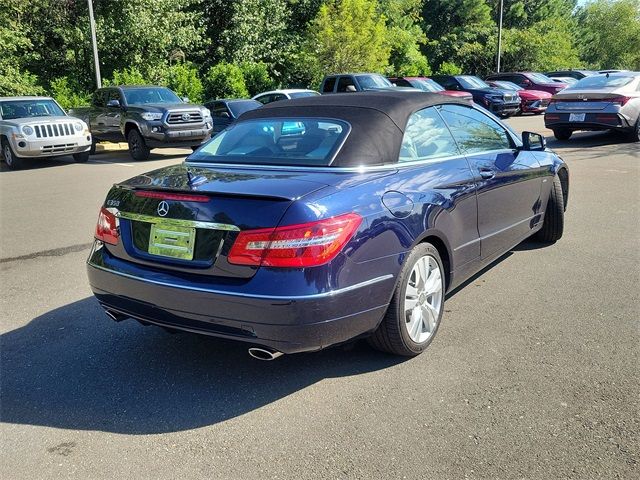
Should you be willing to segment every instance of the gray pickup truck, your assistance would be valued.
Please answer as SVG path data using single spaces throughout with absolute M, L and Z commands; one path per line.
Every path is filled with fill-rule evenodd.
M 106 141 L 117 142 L 124 141 L 128 143 L 131 157 L 136 160 L 147 160 L 151 148 L 184 147 L 195 149 L 211 138 L 212 118 L 209 110 L 202 106 L 187 103 L 168 88 L 155 86 L 113 86 L 99 89 L 93 95 L 91 106 L 72 109 L 70 114 L 85 121 L 89 126 L 93 139 L 92 153 L 95 153 L 95 142 Z

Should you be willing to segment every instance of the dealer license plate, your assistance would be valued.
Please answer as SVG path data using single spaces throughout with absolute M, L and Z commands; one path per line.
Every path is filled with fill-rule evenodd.
M 585 120 L 585 113 L 571 113 L 569 119 L 570 122 L 584 122 Z
M 192 260 L 193 256 L 195 240 L 195 228 L 180 227 L 172 225 L 165 225 L 159 223 L 151 225 L 148 252 L 151 254 L 185 260 Z

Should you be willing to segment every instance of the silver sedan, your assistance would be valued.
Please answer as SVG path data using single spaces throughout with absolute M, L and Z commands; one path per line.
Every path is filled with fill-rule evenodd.
M 640 141 L 640 72 L 619 72 L 585 77 L 578 82 L 553 96 L 544 117 L 546 127 L 553 130 L 555 137 L 560 140 L 568 140 L 574 131 L 585 130 L 614 130 L 623 132 L 632 141 Z

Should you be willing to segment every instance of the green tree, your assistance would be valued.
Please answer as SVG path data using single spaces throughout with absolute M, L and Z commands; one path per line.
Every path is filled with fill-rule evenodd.
M 249 95 L 249 96 L 253 96 L 259 93 L 276 88 L 276 83 L 271 77 L 266 63 L 262 62 L 243 62 L 239 64 L 239 66 L 242 72 Z
M 599 69 L 610 69 L 614 68 L 623 69 L 640 70 L 640 0 L 595 0 L 582 8 L 577 14 L 579 21 L 578 38 L 581 57 L 589 66 Z
M 318 14 L 311 24 L 309 48 L 315 56 L 322 71 L 329 73 L 352 71 L 364 71 L 383 72 L 388 65 L 391 48 L 388 42 L 388 33 L 385 23 L 385 17 L 378 13 L 378 5 L 376 0 L 329 0 L 320 7 Z
M 204 87 L 205 97 L 207 100 L 221 98 L 244 98 L 249 96 L 249 95 L 241 69 L 236 65 L 222 62 L 210 68 L 204 78 Z
M 68 77 L 61 77 L 51 82 L 50 91 L 51 96 L 65 109 L 88 105 L 91 98 L 91 93 L 83 89 L 83 87 L 73 80 Z
M 421 25 L 422 20 L 421 15 L 422 0 L 380 0 L 380 8 L 387 20 L 388 40 L 390 47 L 390 64 L 386 72 L 391 75 L 414 76 L 431 74 L 431 70 L 427 58 L 420 52 L 420 47 L 425 44 L 427 39 Z
M 143 74 L 137 68 L 133 67 L 129 67 L 122 70 L 116 70 L 112 72 L 112 76 L 108 79 L 104 79 L 104 86 L 115 85 L 144 85 L 149 83 L 145 78 Z

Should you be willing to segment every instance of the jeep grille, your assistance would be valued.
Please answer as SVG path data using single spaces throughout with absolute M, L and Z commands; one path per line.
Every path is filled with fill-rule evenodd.
M 76 134 L 72 123 L 50 123 L 52 124 L 34 125 L 35 134 L 37 138 L 46 138 L 55 137 L 72 136 Z

